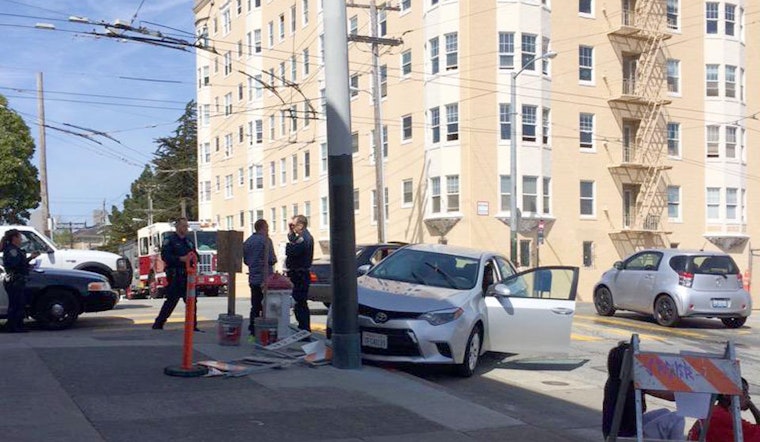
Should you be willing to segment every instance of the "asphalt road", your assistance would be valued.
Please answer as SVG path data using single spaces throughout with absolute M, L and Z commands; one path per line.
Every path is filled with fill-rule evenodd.
M 495 410 L 509 413 L 528 423 L 554 426 L 571 433 L 576 429 L 588 428 L 599 424 L 603 385 L 606 379 L 606 354 L 619 340 L 630 340 L 632 332 L 639 334 L 642 350 L 675 353 L 682 351 L 703 351 L 721 354 L 728 340 L 734 340 L 743 375 L 749 379 L 752 393 L 760 394 L 760 333 L 760 311 L 751 317 L 741 329 L 726 329 L 718 319 L 684 319 L 677 328 L 665 328 L 657 325 L 651 317 L 621 312 L 612 317 L 598 317 L 591 304 L 577 304 L 569 352 L 566 356 L 554 357 L 489 353 L 484 355 L 476 375 L 468 379 L 456 378 L 448 369 L 441 367 L 387 366 L 446 389 L 456 395 Z M 112 311 L 82 315 L 71 332 L 94 333 L 121 328 L 150 327 L 163 300 L 123 300 Z M 227 311 L 227 297 L 214 298 L 200 297 L 198 304 L 199 326 L 207 332 L 214 332 L 218 315 Z M 322 304 L 310 303 L 315 333 L 323 332 L 327 311 Z M 184 319 L 184 307 L 181 302 L 167 324 L 166 328 L 182 328 Z M 236 304 L 236 312 L 247 318 L 250 305 L 249 299 L 239 299 Z M 671 405 L 654 399 L 652 404 L 664 406 Z

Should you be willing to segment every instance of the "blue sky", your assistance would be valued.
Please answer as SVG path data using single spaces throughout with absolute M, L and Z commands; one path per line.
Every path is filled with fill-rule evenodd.
M 192 0 L 0 0 L 0 54 L 0 94 L 7 97 L 11 108 L 21 115 L 38 141 L 36 78 L 39 71 L 44 75 L 46 125 L 82 133 L 76 126 L 106 133 L 117 141 L 101 136 L 94 136 L 102 145 L 50 128 L 46 130 L 48 176 L 51 214 L 64 221 L 91 222 L 91 212 L 106 203 L 107 211 L 113 205 L 120 206 L 132 183 L 155 152 L 154 138 L 171 135 L 187 101 L 195 98 L 195 56 L 193 52 L 184 52 L 147 44 L 104 37 L 96 38 L 81 32 L 105 32 L 102 26 L 69 22 L 69 16 L 86 17 L 93 22 L 113 22 L 118 19 L 129 22 L 137 14 L 132 26 L 142 26 L 191 41 L 193 37 L 170 28 L 193 33 Z M 56 30 L 34 28 L 37 23 L 53 24 Z

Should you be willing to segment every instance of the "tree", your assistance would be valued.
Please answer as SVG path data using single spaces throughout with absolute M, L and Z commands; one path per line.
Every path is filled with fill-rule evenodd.
M 198 212 L 197 203 L 197 137 L 196 106 L 194 101 L 190 101 L 186 106 L 184 113 L 177 121 L 179 124 L 172 137 L 163 137 L 156 140 L 158 146 L 155 153 L 156 157 L 153 161 L 155 168 L 155 183 L 157 187 L 154 198 L 154 206 L 164 210 L 155 216 L 156 221 L 174 219 L 181 216 L 181 210 L 182 200 L 186 205 L 186 215 L 189 220 L 197 219 Z
M 30 129 L 16 112 L 9 108 L 7 100 L 4 96 L 0 95 L 0 223 L 17 224 L 25 224 L 30 215 L 30 210 L 38 207 L 41 200 L 38 170 L 31 162 L 35 149 L 34 141 L 30 134 Z

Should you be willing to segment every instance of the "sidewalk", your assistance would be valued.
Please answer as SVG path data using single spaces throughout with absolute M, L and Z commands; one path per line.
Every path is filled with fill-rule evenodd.
M 568 435 L 554 430 L 527 424 L 511 416 L 454 396 L 441 387 L 408 374 L 367 366 L 359 370 L 338 370 L 330 366 L 311 368 L 300 366 L 254 373 L 246 378 L 173 378 L 163 374 L 163 367 L 180 363 L 182 334 L 179 329 L 157 331 L 136 327 L 115 332 L 74 330 L 58 332 L 37 331 L 23 335 L 0 334 L 0 438 L 5 441 L 120 441 L 215 440 L 380 442 L 385 441 L 574 441 L 589 440 L 590 433 Z M 220 347 L 209 323 L 206 333 L 196 333 L 195 361 L 208 359 L 231 360 L 251 354 L 251 346 Z

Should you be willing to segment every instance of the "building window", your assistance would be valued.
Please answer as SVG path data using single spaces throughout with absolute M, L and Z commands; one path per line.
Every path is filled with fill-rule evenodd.
M 432 142 L 436 143 L 440 142 L 440 109 L 437 107 L 430 109 L 430 122 Z
M 667 28 L 674 30 L 679 30 L 679 0 L 667 0 L 666 10 L 667 20 Z
M 537 207 L 538 187 L 538 178 L 530 176 L 523 176 L 522 181 L 522 208 L 523 212 L 538 213 Z
M 580 212 L 581 216 L 595 216 L 595 203 L 594 199 L 595 190 L 595 186 L 593 181 L 580 181 Z
M 210 143 L 206 142 L 201 145 L 201 153 L 200 157 L 201 159 L 201 163 L 210 163 L 211 161 L 211 148 Z
M 234 216 L 230 215 L 225 217 L 226 224 L 227 230 L 232 230 L 234 227 Z
M 238 171 L 238 185 L 240 186 L 244 186 L 245 184 L 245 175 L 244 170 L 243 168 L 239 168 Z
M 737 148 L 736 150 L 737 142 L 737 127 L 733 126 L 725 126 L 725 157 L 731 159 L 737 159 Z
M 328 163 L 328 157 L 327 144 L 325 143 L 321 143 L 320 148 L 320 173 L 323 174 L 327 173 Z
M 289 220 L 287 214 L 287 206 L 282 205 L 284 206 L 281 206 L 281 228 L 283 232 L 287 232 L 288 230 L 288 222 Z
M 536 45 L 536 36 L 531 34 L 522 34 L 522 65 L 524 69 L 529 70 L 535 70 Z
M 237 45 L 237 55 L 238 59 L 242 58 L 243 52 L 243 44 L 241 40 L 238 40 Z
M 227 51 L 224 55 L 224 75 L 226 76 L 232 73 L 232 63 L 231 52 Z
M 458 103 L 453 103 L 445 106 L 447 118 L 447 141 L 451 141 L 458 140 L 458 131 L 459 127 L 458 122 Z
M 276 230 L 276 208 L 272 207 L 270 210 L 270 218 L 269 223 L 270 233 L 274 233 Z
M 260 29 L 256 29 L 255 31 L 254 29 L 254 53 L 258 54 L 262 52 L 262 40 L 261 31 Z
M 329 226 L 329 212 L 328 197 L 320 197 L 320 225 L 321 229 L 327 229 Z
M 735 29 L 736 19 L 735 17 L 736 5 L 726 3 L 724 11 L 725 27 L 725 35 L 730 36 L 735 36 Z
M 593 267 L 593 241 L 583 241 L 582 245 L 583 251 L 583 267 Z
M 350 95 L 353 99 L 353 97 L 357 97 L 359 94 L 359 74 L 353 74 L 350 78 Z
M 387 95 L 387 65 L 383 65 L 381 66 L 380 67 L 380 93 L 381 97 L 386 97 Z
M 275 187 L 276 185 L 276 165 L 274 161 L 270 161 L 270 187 Z
M 262 165 L 256 165 L 255 168 L 256 179 L 255 183 L 255 187 L 258 191 L 264 188 L 263 167 Z
M 430 179 L 431 187 L 431 213 L 441 213 L 441 196 L 440 177 L 434 177 Z
M 706 15 L 706 34 L 718 34 L 718 25 L 719 3 L 715 2 L 707 2 L 705 11 Z
M 445 35 L 446 62 L 446 70 L 450 70 L 457 69 L 458 65 L 458 33 L 450 33 Z
M 593 82 L 593 47 L 587 46 L 579 46 L 579 80 L 585 82 Z
M 294 55 L 290 57 L 291 71 L 291 79 L 290 77 L 291 82 L 296 82 L 297 80 L 297 65 L 296 56 Z
M 255 143 L 258 144 L 262 144 L 263 142 L 263 120 L 258 119 L 260 120 L 255 120 Z
M 295 17 L 297 16 L 296 11 L 296 7 L 297 6 L 293 5 L 290 8 L 290 33 L 291 35 L 295 33 L 296 29 L 297 18 Z
M 431 74 L 434 75 L 439 73 L 440 66 L 439 65 L 439 37 L 434 38 L 429 40 L 430 56 L 431 70 Z
M 549 74 L 549 65 L 550 61 L 549 57 L 545 57 L 541 59 L 542 68 L 542 72 L 545 76 Z M 542 40 L 542 54 L 549 54 L 549 42 L 550 42 L 549 38 L 543 37 Z
M 401 55 L 401 68 L 402 76 L 409 76 L 412 71 L 412 54 L 411 50 L 406 50 Z
M 227 9 L 221 12 L 222 18 L 222 27 L 223 35 L 228 35 L 231 31 L 231 14 L 229 9 Z
M 737 211 L 738 203 L 738 188 L 726 188 L 726 219 L 732 221 L 738 220 L 738 209 Z
M 668 92 L 673 93 L 680 93 L 680 61 L 673 59 L 667 59 L 667 82 Z
M 284 40 L 285 36 L 285 18 L 284 14 L 280 14 L 278 18 L 279 39 L 280 42 Z
M 523 105 L 522 108 L 522 141 L 528 141 L 535 142 L 536 140 L 537 111 L 537 106 Z
M 720 215 L 720 188 L 707 188 L 706 191 L 707 215 L 707 220 L 715 220 L 719 219 Z
M 713 126 L 707 126 L 707 158 L 719 158 L 720 154 L 719 149 L 719 132 L 720 126 L 715 125 Z
M 725 97 L 730 98 L 736 98 L 736 66 L 725 65 Z
M 411 6 L 411 0 L 401 0 L 400 3 L 400 11 L 403 12 L 410 10 Z
M 387 160 L 388 154 L 388 130 L 387 126 L 383 126 L 381 134 L 382 150 L 383 158 Z M 376 152 L 375 151 L 375 132 L 373 129 L 370 134 L 371 157 L 370 161 L 374 164 Z
M 311 0 L 302 0 L 302 25 L 306 27 L 309 23 L 309 1 Z
M 500 175 L 500 203 L 501 205 L 500 210 L 503 212 L 507 212 L 511 210 L 511 179 L 509 175 Z
M 459 210 L 459 175 L 451 175 L 446 177 L 447 191 L 447 212 L 458 212 Z
M 543 179 L 542 196 L 543 202 L 542 200 L 543 205 L 542 210 L 544 214 L 551 214 L 551 178 L 545 177 Z
M 581 112 L 579 121 L 580 135 L 580 147 L 583 149 L 592 149 L 594 146 L 593 140 L 594 122 L 594 114 L 582 113 Z
M 402 117 L 402 140 L 405 141 L 412 139 L 412 115 L 406 115 Z
M 349 19 L 349 24 L 348 29 L 349 27 L 349 35 L 353 36 L 358 35 L 358 17 L 355 15 Z
M 378 33 L 380 37 L 387 36 L 387 12 L 385 9 L 385 5 L 384 3 L 379 6 L 377 10 L 378 20 Z
M 224 152 L 225 158 L 230 158 L 233 154 L 233 136 L 231 133 L 227 133 L 224 138 L 225 142 L 225 150 Z
M 591 15 L 592 13 L 592 1 L 594 0 L 579 0 L 579 13 Z
M 411 206 L 413 203 L 413 179 L 407 179 L 402 181 L 402 205 L 405 207 Z
M 303 76 L 304 78 L 308 77 L 310 69 L 309 62 L 309 49 L 307 48 L 303 50 L 303 56 L 302 54 L 303 60 L 302 59 L 303 66 Z
M 292 206 L 292 216 L 295 216 L 299 214 L 298 209 L 299 209 L 298 204 L 299 203 L 293 203 Z
M 542 141 L 543 145 L 548 145 L 550 137 L 550 127 L 551 123 L 550 114 L 551 113 L 549 108 L 542 108 Z
M 306 179 L 310 177 L 310 152 L 305 150 L 304 155 L 304 179 Z
M 298 179 L 298 159 L 297 154 L 293 154 L 291 157 L 292 163 L 292 180 L 295 181 Z
M 232 114 L 232 93 L 227 93 L 224 97 L 224 116 L 228 116 Z
M 499 32 L 499 43 L 498 41 L 499 49 L 499 69 L 514 69 L 514 33 L 510 32 Z
M 359 150 L 359 133 L 357 132 L 353 132 L 352 135 L 352 153 L 357 153 Z
M 304 204 L 304 210 L 303 214 L 308 218 L 312 217 L 311 216 L 311 201 L 305 201 Z
M 268 46 L 270 49 L 273 48 L 274 44 L 274 24 L 271 20 L 269 23 L 268 21 Z
M 668 210 L 668 216 L 669 220 L 673 221 L 677 221 L 681 219 L 681 190 L 680 186 L 667 186 Z
M 510 104 L 504 103 L 499 103 L 500 133 L 500 140 L 511 140 L 511 125 Z
M 667 135 L 668 151 L 668 155 L 674 157 L 680 157 L 680 124 L 678 123 L 669 122 L 667 125 Z
M 358 188 L 354 188 L 353 193 L 353 201 L 354 211 L 355 213 L 359 211 L 360 209 L 360 191 Z
M 244 125 L 240 125 L 238 129 L 238 143 L 240 144 L 244 143 L 245 137 Z
M 269 137 L 270 141 L 275 140 L 276 136 L 275 115 L 270 115 L 269 118 Z
M 220 180 L 220 176 L 218 174 L 215 178 L 215 192 L 220 192 L 221 188 Z
M 225 176 L 225 198 L 228 199 L 233 197 L 233 176 L 234 175 L 230 174 Z
M 530 267 L 531 249 L 531 240 L 520 240 L 519 247 L 520 267 Z

